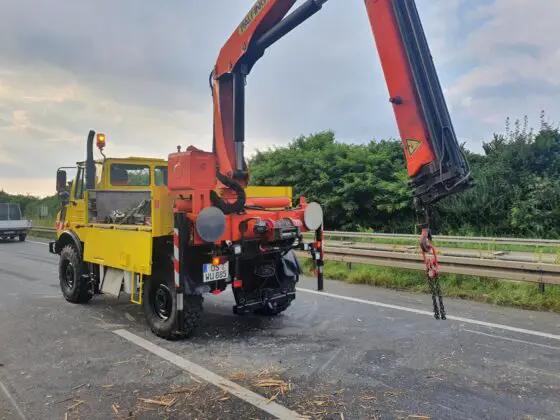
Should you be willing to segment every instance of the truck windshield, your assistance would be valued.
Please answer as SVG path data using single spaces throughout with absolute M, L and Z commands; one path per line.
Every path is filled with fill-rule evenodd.
M 20 209 L 18 204 L 0 203 L 0 221 L 15 220 L 21 220 L 21 214 Z

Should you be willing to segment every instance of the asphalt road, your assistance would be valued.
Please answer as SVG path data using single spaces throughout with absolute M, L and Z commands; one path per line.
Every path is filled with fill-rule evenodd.
M 284 315 L 273 319 L 233 315 L 231 293 L 206 298 L 204 323 L 192 339 L 176 342 L 162 341 L 149 332 L 140 309 L 126 300 L 96 297 L 90 304 L 81 306 L 69 304 L 61 298 L 56 273 L 56 257 L 49 254 L 45 244 L 33 242 L 0 244 L 0 419 L 108 419 L 112 418 L 159 419 L 267 419 L 275 417 L 231 392 L 224 392 L 210 376 L 198 375 L 196 369 L 205 369 L 272 400 L 270 407 L 276 404 L 311 418 L 340 419 L 560 419 L 560 319 L 557 315 L 504 308 L 469 302 L 446 300 L 449 321 L 436 321 L 430 314 L 430 297 L 326 281 L 326 294 L 315 294 L 313 280 L 303 278 L 296 301 Z

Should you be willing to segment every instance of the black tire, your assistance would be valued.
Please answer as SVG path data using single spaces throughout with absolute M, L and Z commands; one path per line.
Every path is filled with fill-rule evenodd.
M 253 312 L 257 315 L 271 317 L 278 316 L 289 308 L 294 300 L 290 301 L 285 303 L 275 305 L 271 307 L 267 305 L 257 309 Z M 299 274 L 294 275 L 296 276 L 290 277 L 287 276 L 282 279 L 282 289 L 290 291 L 295 293 L 296 289 L 295 286 L 299 281 Z
M 86 303 L 90 301 L 92 296 L 89 279 L 82 277 L 85 265 L 81 259 L 77 250 L 73 245 L 66 245 L 62 250 L 60 254 L 59 265 L 59 278 L 61 290 L 65 299 L 72 303 Z
M 177 331 L 177 320 L 178 312 L 173 310 L 176 304 L 177 296 L 176 290 L 173 278 L 173 272 L 168 269 L 164 272 L 160 271 L 155 271 L 153 276 L 146 278 L 144 286 L 143 301 L 143 308 L 146 320 L 152 332 L 158 336 L 167 340 L 176 340 L 188 337 L 193 333 L 200 324 L 202 320 L 203 310 L 203 297 L 198 295 L 183 295 L 184 307 L 183 309 L 184 331 Z
M 26 236 L 25 234 L 21 234 L 20 236 L 19 234 L 19 240 L 20 242 L 24 242 L 26 240 Z

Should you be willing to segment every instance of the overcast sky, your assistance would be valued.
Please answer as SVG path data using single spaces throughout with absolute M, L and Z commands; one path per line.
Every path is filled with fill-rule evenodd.
M 222 45 L 252 5 L 254 0 L 174 0 L 158 1 L 136 0 L 1 0 L 0 9 L 0 188 L 12 193 L 53 194 L 56 168 L 85 158 L 85 138 L 90 128 L 107 133 L 107 155 L 166 157 L 179 144 L 192 144 L 211 151 L 212 113 L 208 76 Z M 473 151 L 480 151 L 481 142 L 504 128 L 504 119 L 529 116 L 532 125 L 538 127 L 541 108 L 556 122 L 560 108 L 560 48 L 557 43 L 560 1 L 546 0 L 416 0 L 459 138 Z M 380 65 L 362 0 L 330 0 L 320 13 L 270 49 L 249 75 L 247 95 L 247 151 L 285 144 L 297 136 L 327 129 L 335 130 L 338 140 L 357 143 L 398 136 Z

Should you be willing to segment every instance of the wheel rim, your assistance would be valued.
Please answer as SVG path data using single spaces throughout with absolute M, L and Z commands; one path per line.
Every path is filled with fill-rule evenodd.
M 160 284 L 153 295 L 152 302 L 152 307 L 156 315 L 163 320 L 167 320 L 170 316 L 172 311 L 172 307 L 173 301 L 171 291 L 166 285 Z
M 73 264 L 69 262 L 68 262 L 65 268 L 63 277 L 64 279 L 65 285 L 70 289 L 73 287 L 74 283 L 74 271 Z

